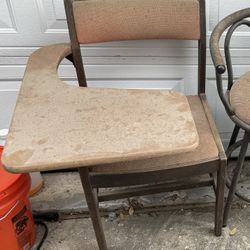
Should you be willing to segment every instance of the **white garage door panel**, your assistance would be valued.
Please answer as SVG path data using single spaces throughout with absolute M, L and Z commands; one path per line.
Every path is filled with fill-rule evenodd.
M 0 81 L 0 128 L 8 128 L 11 120 L 11 114 L 13 113 L 16 101 L 16 100 L 20 86 L 20 82 L 12 81 L 4 81 L 6 82 Z
M 197 71 L 197 42 L 191 41 L 158 41 L 137 41 L 96 44 L 82 47 L 83 60 L 86 66 L 86 73 L 90 87 L 149 88 L 172 89 L 181 91 L 187 94 L 192 94 L 196 93 Z M 63 0 L 0 0 L 0 129 L 8 127 L 18 91 L 29 55 L 38 48 L 48 44 L 65 42 L 69 41 L 64 9 Z M 219 130 L 223 141 L 227 142 L 232 130 L 233 125 L 226 115 L 217 94 L 214 71 L 208 48 L 207 59 L 207 95 Z M 234 66 L 235 79 L 250 69 L 250 28 L 243 27 L 238 30 L 232 41 L 232 59 Z M 207 41 L 208 41 L 214 26 L 225 16 L 237 10 L 250 6 L 249 0 L 207 0 Z M 59 69 L 59 74 L 62 79 L 70 83 L 76 83 L 76 77 L 74 69 L 68 61 L 64 60 Z
M 104 47 L 100 48 L 92 47 L 83 47 L 82 50 L 83 60 L 85 65 L 132 65 L 130 64 L 137 65 L 196 65 L 198 53 L 196 49 L 190 48 L 127 48 L 110 48 Z M 26 65 L 29 55 L 40 47 L 20 47 L 18 48 L 2 47 L 0 49 L 0 65 Z M 231 51 L 232 60 L 234 65 L 249 65 L 250 59 L 250 49 L 246 49 L 232 48 Z M 207 64 L 212 65 L 209 49 L 207 49 Z M 70 64 L 69 60 L 64 60 L 62 64 Z M 166 40 L 161 43 L 167 44 Z M 223 55 L 223 50 L 220 51 Z

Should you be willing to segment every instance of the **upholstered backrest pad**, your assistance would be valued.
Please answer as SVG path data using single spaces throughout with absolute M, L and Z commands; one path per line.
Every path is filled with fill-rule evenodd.
M 73 3 L 73 9 L 78 40 L 81 44 L 110 41 L 129 40 L 152 39 L 179 39 L 198 40 L 200 37 L 200 25 L 199 2 L 198 0 L 75 0 Z

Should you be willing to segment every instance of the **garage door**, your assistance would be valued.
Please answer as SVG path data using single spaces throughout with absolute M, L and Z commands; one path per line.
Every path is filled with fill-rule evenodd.
M 179 90 L 187 94 L 192 94 L 196 93 L 197 71 L 197 59 L 196 42 L 177 41 L 132 41 L 130 42 L 118 42 L 92 45 L 82 47 L 83 60 L 86 66 L 86 73 L 90 86 L 129 88 L 148 88 L 171 89 Z M 0 7 L 0 123 L 0 129 L 9 127 L 13 110 L 27 61 L 28 56 L 39 47 L 49 44 L 69 41 L 64 9 L 63 0 L 0 0 Z M 207 83 L 207 94 L 223 143 L 227 143 L 233 127 L 232 123 L 226 116 L 217 94 L 214 71 L 208 50 Z M 235 65 L 235 78 L 249 70 L 250 58 L 250 29 L 246 27 L 238 30 L 232 42 L 232 60 Z M 207 4 L 207 21 L 208 39 L 215 24 L 225 16 L 239 9 L 250 6 L 249 0 L 209 0 Z M 72 84 L 76 84 L 76 77 L 73 66 L 64 60 L 59 70 L 60 77 Z

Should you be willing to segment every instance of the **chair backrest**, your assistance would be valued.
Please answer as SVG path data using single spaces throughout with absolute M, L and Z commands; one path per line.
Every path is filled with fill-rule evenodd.
M 113 41 L 152 39 L 166 39 L 189 40 L 199 40 L 199 92 L 204 92 L 205 87 L 200 85 L 205 84 L 205 55 L 206 51 L 205 26 L 205 0 L 112 0 L 64 0 L 68 24 L 72 47 L 73 57 L 77 71 L 83 68 L 81 59 L 77 58 L 81 55 L 79 44 L 84 44 Z M 86 86 L 86 82 L 85 75 L 78 73 L 79 86 Z
M 73 1 L 73 9 L 77 36 L 80 43 L 89 43 L 124 40 L 155 39 L 191 39 L 198 40 L 200 37 L 199 2 L 196 0 L 145 0 L 96 0 L 88 1 Z

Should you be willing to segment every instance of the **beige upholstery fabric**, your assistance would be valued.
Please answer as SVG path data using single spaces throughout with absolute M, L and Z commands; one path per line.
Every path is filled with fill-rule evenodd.
M 3 163 L 9 171 L 17 172 L 38 171 L 87 166 L 147 158 L 194 150 L 198 145 L 199 139 L 187 98 L 182 94 L 174 91 L 150 90 L 105 89 L 95 88 L 81 88 L 69 85 L 60 80 L 57 75 L 57 67 L 62 57 L 70 53 L 70 45 L 66 44 L 46 46 L 38 50 L 30 57 L 18 99 L 3 156 Z
M 230 93 L 230 102 L 235 112 L 236 116 L 248 124 L 250 124 L 250 71 L 246 73 L 235 82 L 232 87 Z
M 217 146 L 215 142 L 207 119 L 200 99 L 198 96 L 189 96 L 188 99 L 194 119 L 198 133 L 199 137 L 199 146 L 193 151 L 180 154 L 174 154 L 170 156 L 166 156 L 141 160 L 130 162 L 116 163 L 112 164 L 108 164 L 101 166 L 97 166 L 93 168 L 93 171 L 100 172 L 135 172 L 143 170 L 145 171 L 149 171 L 174 168 L 189 164 L 193 164 L 199 161 L 206 161 L 211 160 L 218 159 L 218 151 Z
M 196 40 L 200 38 L 200 28 L 199 5 L 199 0 L 104 0 L 84 0 L 82 1 L 73 1 L 73 8 L 77 33 L 78 39 L 80 43 L 90 43 L 110 41 L 127 40 L 152 39 L 183 39 Z

